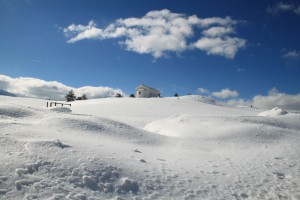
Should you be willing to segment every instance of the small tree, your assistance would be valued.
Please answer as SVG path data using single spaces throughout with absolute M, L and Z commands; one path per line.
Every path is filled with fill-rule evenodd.
M 177 97 L 179 96 L 178 93 L 175 93 L 174 96 Z
M 115 97 L 119 98 L 122 97 L 124 97 L 119 93 L 117 93 Z
M 134 94 L 130 94 L 131 99 L 132 98 L 135 98 L 135 95 Z
M 81 100 L 87 100 L 88 99 L 86 95 L 84 93 L 81 98 L 83 99 Z
M 69 102 L 77 100 L 76 99 L 76 98 L 75 94 L 73 90 L 70 90 L 72 91 L 68 91 L 70 92 L 65 96 L 68 103 Z
M 76 100 L 87 100 L 87 96 L 84 94 L 81 96 L 76 98 Z

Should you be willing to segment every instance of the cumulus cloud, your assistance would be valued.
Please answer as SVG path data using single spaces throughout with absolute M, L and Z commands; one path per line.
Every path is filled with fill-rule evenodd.
M 204 88 L 199 88 L 196 90 L 200 93 L 205 94 L 209 94 L 210 92 L 210 91 Z
M 231 99 L 227 101 L 227 105 L 234 106 L 249 106 L 251 105 L 260 109 L 264 109 L 268 110 L 274 108 L 274 107 L 278 107 L 282 108 L 286 110 L 296 111 L 300 112 L 300 94 L 293 94 L 295 95 L 290 94 L 282 93 L 277 90 L 278 89 L 274 87 L 270 90 L 269 90 L 267 95 L 257 95 L 253 97 L 253 98 L 249 100 L 241 99 Z
M 225 103 L 230 106 L 234 106 L 238 107 L 245 106 L 251 106 L 252 104 L 253 103 L 249 100 L 247 100 L 239 98 L 240 99 L 231 99 L 226 102 Z
M 299 58 L 300 56 L 300 52 L 296 51 L 290 51 L 288 52 L 281 57 L 288 59 L 293 58 L 291 59 L 295 58 Z
M 214 92 L 213 91 L 212 96 L 217 97 L 223 99 L 234 98 L 238 97 L 239 93 L 238 92 L 234 90 L 230 90 L 229 88 L 225 88 L 218 92 Z
M 293 51 L 288 51 L 283 54 L 282 57 L 285 61 L 285 65 L 290 68 L 299 68 L 300 66 L 300 51 L 292 50 Z M 284 51 L 286 51 L 285 49 Z
M 202 19 L 194 15 L 192 16 L 187 16 L 183 14 L 173 13 L 166 9 L 158 11 L 151 11 L 141 18 L 133 18 L 119 19 L 104 28 L 99 28 L 94 21 L 90 21 L 86 26 L 81 24 L 77 25 L 73 24 L 63 29 L 64 34 L 68 38 L 68 43 L 74 43 L 84 39 L 95 39 L 100 40 L 116 38 L 120 39 L 120 43 L 127 50 L 142 54 L 150 54 L 155 58 L 165 57 L 167 52 L 172 52 L 179 53 L 188 50 L 197 48 L 207 52 L 207 54 L 223 56 L 227 58 L 234 58 L 234 57 L 239 49 L 245 46 L 246 40 L 229 35 L 235 33 L 234 26 L 239 22 L 228 17 L 223 18 L 215 17 Z M 195 35 L 197 29 L 202 30 L 202 35 Z M 195 38 L 198 38 L 198 42 L 189 41 Z M 203 46 L 203 41 L 206 44 Z M 218 48 L 219 44 L 222 47 Z
M 212 27 L 208 29 L 203 31 L 203 35 L 210 37 L 215 37 L 222 36 L 232 33 L 234 33 L 234 31 L 232 27 L 223 27 L 217 26 L 219 27 Z
M 294 3 L 288 3 L 280 2 L 270 7 L 268 7 L 267 12 L 271 14 L 278 14 L 284 12 L 292 12 L 296 14 L 296 15 L 300 15 L 300 5 L 298 5 Z
M 90 99 L 108 97 L 112 97 L 119 93 L 124 95 L 123 91 L 119 89 L 115 89 L 108 87 L 93 87 L 89 86 L 77 88 L 74 88 L 55 81 L 47 81 L 39 79 L 25 77 L 15 78 L 7 77 L 9 76 L 0 75 L 0 89 L 10 92 L 17 95 L 17 96 L 38 98 L 60 100 L 65 100 L 65 96 L 70 90 L 74 90 L 76 95 L 80 96 L 84 94 Z
M 291 94 L 280 93 L 276 88 L 272 88 L 266 96 L 258 95 L 253 98 L 252 103 L 254 106 L 259 108 L 266 109 L 271 109 L 275 107 L 279 107 L 288 110 L 300 111 L 300 94 L 291 95 Z
M 227 58 L 234 58 L 237 52 L 240 48 L 245 46 L 246 40 L 234 37 L 234 38 L 226 36 L 227 37 L 222 38 L 216 37 L 212 38 L 204 37 L 198 40 L 193 46 L 202 50 L 206 51 L 208 55 L 218 55 L 223 56 Z

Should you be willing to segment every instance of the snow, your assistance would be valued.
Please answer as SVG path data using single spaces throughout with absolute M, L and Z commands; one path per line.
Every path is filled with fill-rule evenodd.
M 52 108 L 48 108 L 53 111 L 65 113 L 69 113 L 72 112 L 71 108 L 65 107 L 50 107 Z
M 46 108 L 46 100 L 15 97 L 0 96 L 0 199 L 77 199 L 81 200 L 104 199 L 300 199 L 300 148 L 300 114 L 288 113 L 278 108 L 265 112 L 252 108 L 232 108 L 210 98 L 192 95 L 175 98 L 154 98 L 146 99 L 124 98 L 107 98 L 73 102 L 71 107 L 61 106 Z
M 288 112 L 280 108 L 276 107 L 270 110 L 264 111 L 258 114 L 258 116 L 276 116 L 288 114 L 286 113 Z
M 0 95 L 8 96 L 15 97 L 17 96 L 14 94 L 1 89 L 0 90 Z

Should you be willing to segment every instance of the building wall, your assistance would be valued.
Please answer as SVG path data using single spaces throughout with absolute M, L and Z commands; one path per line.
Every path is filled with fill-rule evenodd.
M 150 88 L 142 87 L 141 88 L 137 88 L 136 93 L 136 98 L 144 98 L 157 97 L 159 96 L 159 92 L 151 89 Z

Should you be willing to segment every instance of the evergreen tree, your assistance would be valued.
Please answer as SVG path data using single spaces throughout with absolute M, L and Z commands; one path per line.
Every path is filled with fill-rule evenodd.
M 76 99 L 76 98 L 75 94 L 73 90 L 70 90 L 72 91 L 68 91 L 70 92 L 65 96 L 68 103 L 69 102 L 77 100 Z
M 122 97 L 124 97 L 119 93 L 117 93 L 115 97 L 119 98 Z
M 88 99 L 86 95 L 84 93 L 81 98 L 83 100 L 87 100 Z
M 177 97 L 179 96 L 178 93 L 175 93 L 174 96 Z

